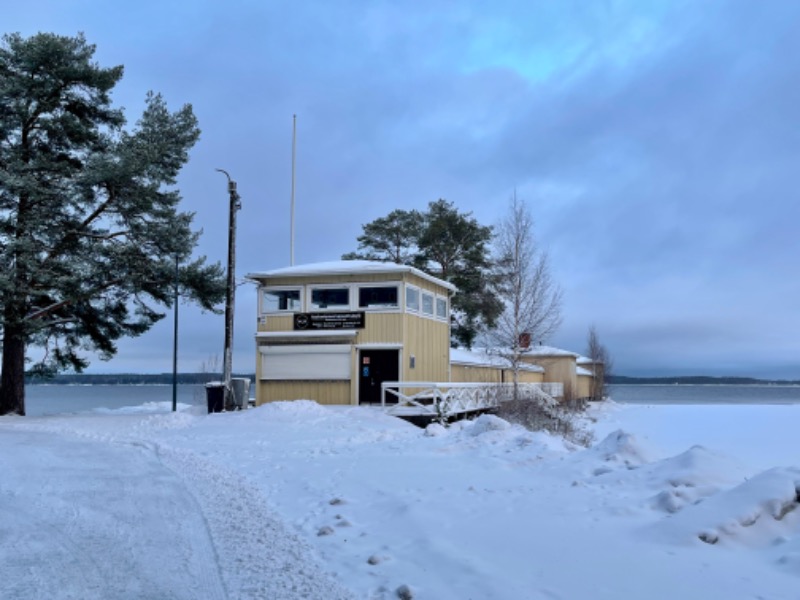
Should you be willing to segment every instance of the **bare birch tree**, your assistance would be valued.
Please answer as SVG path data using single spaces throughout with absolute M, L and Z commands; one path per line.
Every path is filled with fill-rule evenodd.
M 551 275 L 548 255 L 538 246 L 534 233 L 534 222 L 527 205 L 517 197 L 516 191 L 510 201 L 507 213 L 496 228 L 495 249 L 496 260 L 495 285 L 504 309 L 489 337 L 499 354 L 509 362 L 513 372 L 515 401 L 517 396 L 521 358 L 530 341 L 544 341 L 556 331 L 561 322 L 562 290 L 554 281 Z
M 612 371 L 613 363 L 610 354 L 607 349 L 600 341 L 595 326 L 591 325 L 589 329 L 587 341 L 587 357 L 592 361 L 592 369 L 593 375 L 590 393 L 591 400 L 601 400 L 608 396 L 608 381 Z

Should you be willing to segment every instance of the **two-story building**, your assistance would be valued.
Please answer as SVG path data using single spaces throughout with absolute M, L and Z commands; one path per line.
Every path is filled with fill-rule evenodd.
M 248 274 L 248 278 L 259 283 L 258 306 L 256 385 L 256 404 L 277 400 L 313 399 L 322 404 L 355 404 L 378 403 L 381 399 L 381 383 L 385 381 L 450 381 L 450 302 L 455 286 L 409 266 L 371 261 L 336 261 L 283 268 L 265 272 Z

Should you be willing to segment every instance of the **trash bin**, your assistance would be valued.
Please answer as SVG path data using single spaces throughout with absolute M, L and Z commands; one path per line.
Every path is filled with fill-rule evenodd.
M 233 408 L 241 410 L 248 408 L 249 397 L 250 379 L 248 378 L 231 378 Z
M 225 387 L 224 382 L 210 382 L 205 385 L 208 409 L 208 413 L 221 413 L 224 407 Z

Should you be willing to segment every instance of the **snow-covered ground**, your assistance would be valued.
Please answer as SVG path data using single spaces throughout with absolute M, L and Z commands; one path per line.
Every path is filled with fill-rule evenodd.
M 327 408 L 302 400 L 240 412 L 206 415 L 188 407 L 174 414 L 165 403 L 136 409 L 47 417 L 0 417 L 0 598 L 293 599 L 381 598 L 456 599 L 800 599 L 800 449 L 800 406 L 643 406 L 607 404 L 590 412 L 596 445 L 586 450 L 541 433 L 531 433 L 493 417 L 423 430 L 369 408 Z

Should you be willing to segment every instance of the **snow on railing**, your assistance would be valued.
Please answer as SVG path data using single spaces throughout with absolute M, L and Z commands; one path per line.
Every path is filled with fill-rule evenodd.
M 514 396 L 514 383 L 425 382 L 382 382 L 381 405 L 388 414 L 403 415 L 428 415 L 444 418 L 460 413 L 491 409 L 498 407 L 501 402 L 512 400 Z M 563 385 L 559 383 L 517 383 L 518 396 L 537 400 L 546 406 L 552 407 L 556 405 L 555 398 L 563 395 Z M 387 395 L 397 400 L 387 402 Z

